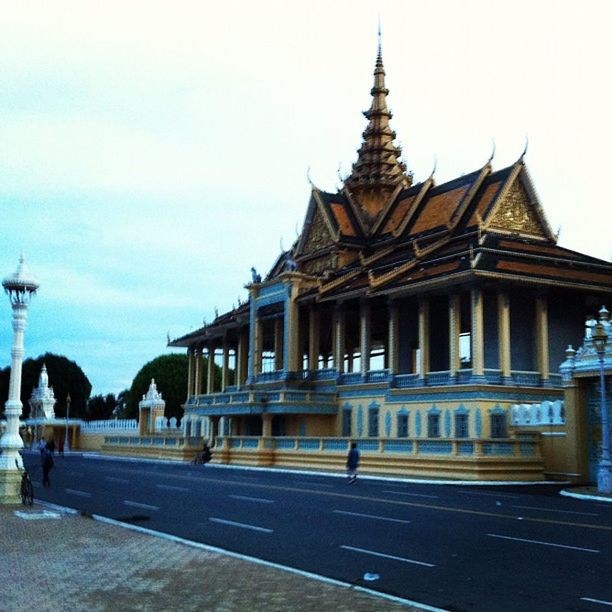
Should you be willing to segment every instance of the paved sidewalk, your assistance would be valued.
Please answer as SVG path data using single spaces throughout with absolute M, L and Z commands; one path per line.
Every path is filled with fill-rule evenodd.
M 194 610 L 236 611 L 240 610 L 293 611 L 331 610 L 336 611 L 401 611 L 421 609 L 370 595 L 364 592 L 216 552 L 210 551 L 74 514 L 66 513 L 35 503 L 31 509 L 21 506 L 0 506 L 0 610 L 73 611 Z

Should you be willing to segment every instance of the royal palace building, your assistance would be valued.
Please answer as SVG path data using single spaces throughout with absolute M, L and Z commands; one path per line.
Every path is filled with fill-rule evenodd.
M 496 170 L 490 164 L 439 185 L 432 176 L 417 184 L 402 160 L 390 122 L 382 56 L 379 47 L 366 126 L 356 160 L 340 191 L 330 194 L 313 186 L 301 233 L 290 250 L 281 254 L 263 280 L 253 269 L 247 301 L 194 332 L 170 342 L 170 346 L 188 348 L 189 371 L 183 428 L 185 436 L 208 438 L 215 443 L 215 460 L 230 463 L 341 468 L 350 442 L 357 441 L 364 471 L 455 478 L 501 480 L 579 479 L 575 414 L 569 412 L 559 371 L 568 343 L 581 344 L 586 314 L 596 313 L 612 294 L 612 264 L 558 246 L 537 196 L 522 155 L 512 166 Z M 221 385 L 215 384 L 215 363 L 222 367 Z

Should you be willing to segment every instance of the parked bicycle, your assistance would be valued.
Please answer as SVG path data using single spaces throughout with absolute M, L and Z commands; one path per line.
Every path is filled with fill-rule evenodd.
M 34 499 L 34 492 L 33 485 L 28 472 L 24 464 L 21 468 L 17 459 L 15 461 L 17 468 L 22 474 L 20 489 L 22 504 L 25 505 L 32 506 Z

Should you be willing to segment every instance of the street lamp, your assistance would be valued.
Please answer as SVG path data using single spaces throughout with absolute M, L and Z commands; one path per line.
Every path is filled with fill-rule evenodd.
M 19 419 L 22 413 L 22 403 L 20 398 L 22 371 L 22 364 L 24 352 L 24 334 L 27 318 L 27 308 L 39 285 L 28 273 L 23 254 L 21 254 L 16 272 L 3 280 L 2 285 L 12 305 L 12 324 L 14 332 L 11 354 L 11 364 L 8 399 L 5 405 L 6 430 L 0 439 L 0 502 L 5 504 L 18 503 L 20 476 L 17 466 L 23 467 L 22 460 L 19 452 L 23 447 L 23 442 L 19 434 Z
M 70 450 L 68 439 L 69 438 L 68 433 L 68 423 L 69 415 L 71 400 L 70 394 L 67 394 L 66 399 L 66 412 L 65 433 L 64 448 L 64 452 L 69 452 Z
M 606 400 L 605 377 L 604 361 L 608 339 L 608 335 L 601 321 L 606 319 L 602 316 L 599 323 L 595 326 L 592 337 L 594 346 L 599 359 L 600 389 L 601 425 L 602 429 L 602 444 L 601 457 L 598 468 L 597 479 L 598 491 L 602 493 L 612 493 L 612 463 L 610 459 L 610 438 L 608 414 Z M 603 307 L 599 314 L 607 315 L 607 311 L 601 312 L 605 310 Z

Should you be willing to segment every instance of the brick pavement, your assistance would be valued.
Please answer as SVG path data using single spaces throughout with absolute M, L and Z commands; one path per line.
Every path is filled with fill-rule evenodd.
M 20 506 L 0 506 L 0 610 L 8 612 L 27 609 L 39 612 L 68 610 L 109 611 L 215 610 L 225 612 L 241 610 L 292 611 L 332 610 L 337 611 L 404 611 L 417 609 L 349 588 L 324 582 L 279 569 L 138 532 L 77 515 L 63 513 L 35 504 L 30 510 Z

